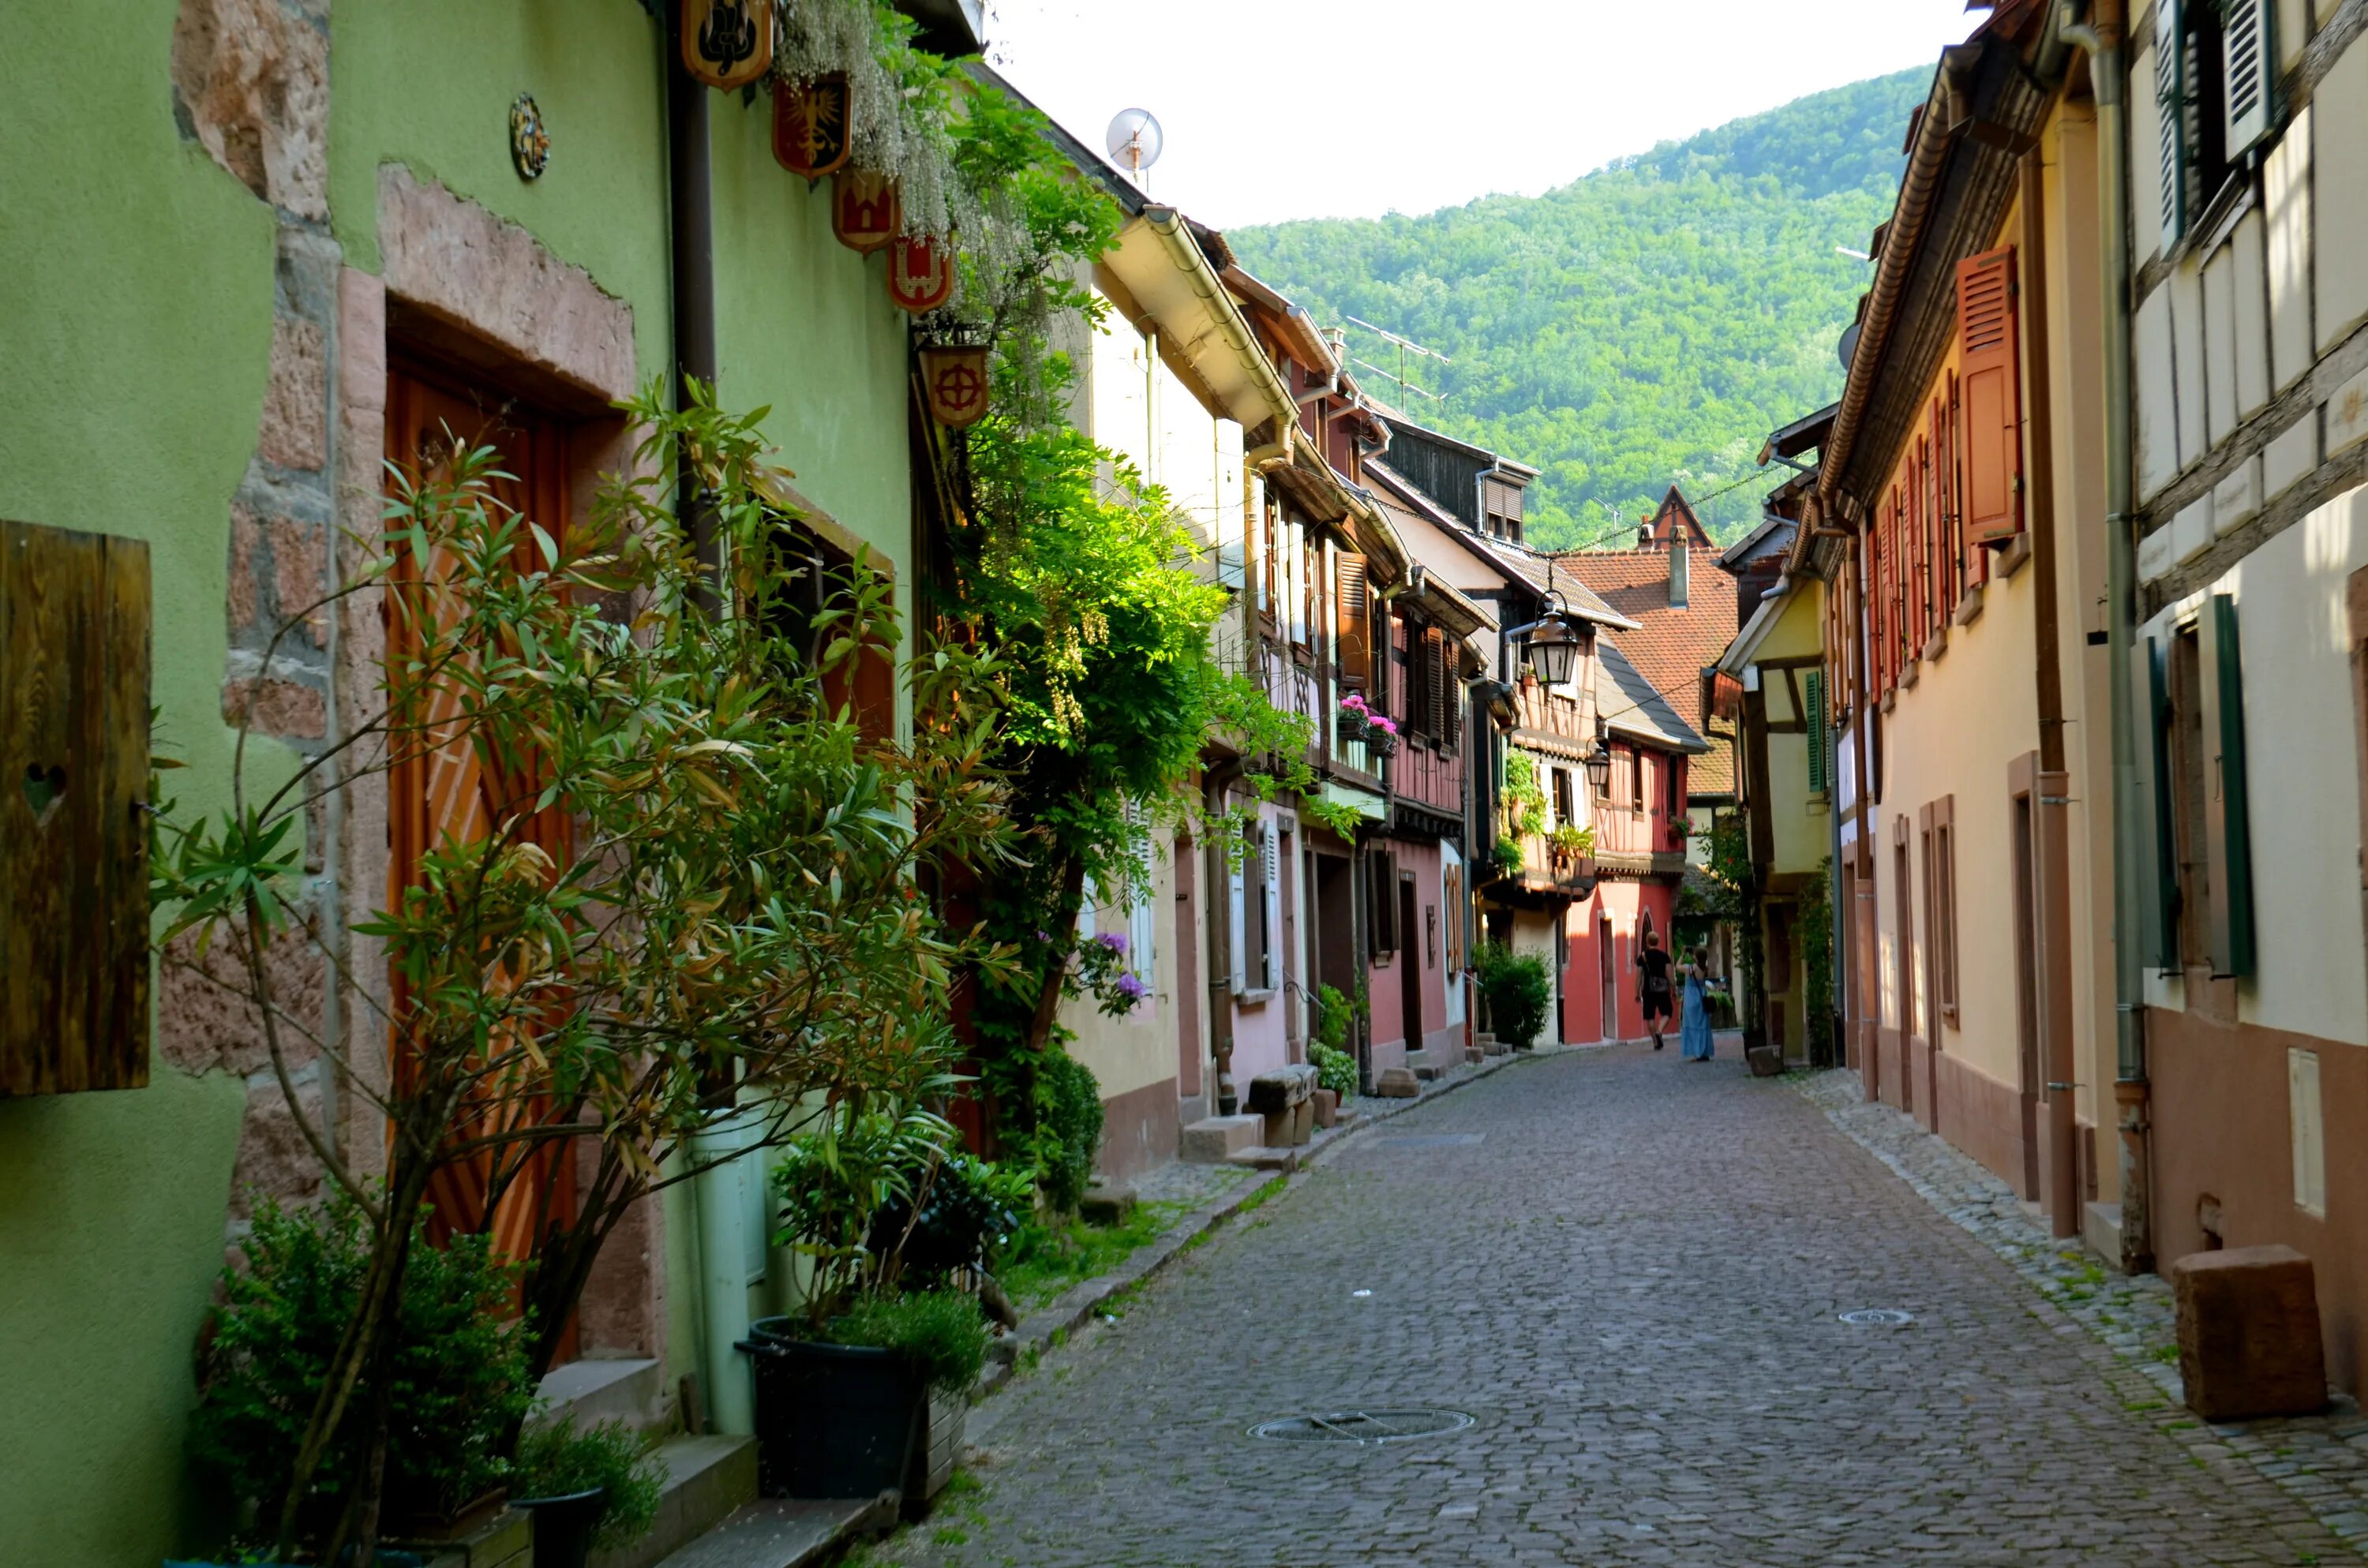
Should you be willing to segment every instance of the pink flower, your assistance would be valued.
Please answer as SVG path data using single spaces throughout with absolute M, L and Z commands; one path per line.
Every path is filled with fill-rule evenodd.
M 1370 722 L 1373 727 L 1388 734 L 1395 735 L 1398 733 L 1397 727 L 1392 720 L 1385 715 L 1372 714 L 1370 718 Z
M 1345 710 L 1362 711 L 1366 710 L 1367 705 L 1360 694 L 1350 693 L 1341 700 L 1340 706 Z

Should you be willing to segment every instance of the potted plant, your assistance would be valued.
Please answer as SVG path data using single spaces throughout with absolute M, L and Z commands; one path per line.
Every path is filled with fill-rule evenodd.
M 1556 826 L 1548 836 L 1548 846 L 1554 861 L 1558 865 L 1574 864 L 1591 855 L 1595 840 L 1593 829 L 1567 824 Z
M 1385 715 L 1369 712 L 1370 732 L 1366 739 L 1367 748 L 1375 756 L 1385 758 L 1395 756 L 1399 747 L 1399 731 L 1395 722 Z
M 1509 834 L 1499 837 L 1493 848 L 1492 858 L 1498 874 L 1504 878 L 1519 875 L 1524 864 L 1524 855 L 1520 842 Z
M 932 1396 L 966 1396 L 984 1362 L 988 1334 L 975 1295 L 955 1282 L 975 1278 L 987 1236 L 1016 1225 L 1009 1186 L 983 1163 L 949 1153 L 954 1132 L 942 1118 L 917 1105 L 868 1109 L 850 1100 L 830 1110 L 822 1126 L 791 1143 L 775 1172 L 786 1244 L 811 1263 L 802 1314 L 762 1320 L 741 1347 L 755 1356 L 762 1483 L 773 1495 L 858 1497 L 895 1490 L 924 1497 L 949 1474 L 959 1426 L 932 1419 Z
M 1361 696 L 1352 693 L 1342 699 L 1339 705 L 1337 724 L 1338 743 L 1344 746 L 1367 741 L 1371 729 L 1372 714 Z
M 625 1547 L 645 1534 L 655 1518 L 666 1474 L 649 1437 L 615 1419 L 579 1428 L 572 1417 L 528 1427 L 519 1442 L 511 1474 L 512 1504 L 534 1515 L 534 1568 L 583 1568 L 590 1551 Z

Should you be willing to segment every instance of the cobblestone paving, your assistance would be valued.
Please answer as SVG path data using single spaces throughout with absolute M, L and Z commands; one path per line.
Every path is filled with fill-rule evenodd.
M 2355 1562 L 2300 1501 L 2221 1446 L 2190 1446 L 2160 1425 L 2156 1389 L 1782 1082 L 1749 1080 L 1731 1058 L 1707 1066 L 1625 1048 L 1521 1062 L 1352 1142 L 1148 1284 L 1116 1324 L 1087 1334 L 973 1415 L 978 1489 L 887 1549 L 895 1562 L 1045 1568 L 1502 1564 L 2283 1563 Z M 1477 1418 L 1462 1433 L 1381 1447 L 1256 1441 L 1245 1429 L 1275 1416 L 1415 1405 L 1447 1405 Z M 1914 1312 L 1905 1328 L 1852 1328 L 1836 1314 L 1868 1306 Z
M 2106 1269 L 2076 1241 L 2057 1242 L 2003 1181 L 1896 1109 L 1865 1101 L 1860 1081 L 1853 1074 L 1831 1071 L 1796 1079 L 1805 1096 L 1949 1218 L 2000 1256 L 2056 1309 L 2102 1341 L 2123 1364 L 2156 1385 L 2160 1424 L 2199 1455 L 2235 1454 L 2304 1502 L 2356 1551 L 2368 1540 L 2368 1418 L 2354 1401 L 2340 1395 L 2323 1416 L 2203 1426 L 2185 1409 L 2176 1358 L 2174 1306 L 2169 1285 L 2159 1275 L 2128 1276 Z

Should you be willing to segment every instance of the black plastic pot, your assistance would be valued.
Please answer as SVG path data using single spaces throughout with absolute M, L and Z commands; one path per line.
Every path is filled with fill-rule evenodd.
M 529 1512 L 533 1517 L 533 1568 L 585 1568 L 594 1535 L 605 1513 L 605 1488 L 597 1487 L 579 1493 L 539 1498 L 514 1499 L 512 1506 Z
M 887 1349 L 797 1340 L 789 1336 L 787 1318 L 772 1318 L 752 1324 L 752 1338 L 739 1344 L 754 1363 L 760 1489 L 768 1495 L 824 1498 L 871 1497 L 904 1487 L 917 1436 L 926 1429 L 927 1388 L 904 1358 Z

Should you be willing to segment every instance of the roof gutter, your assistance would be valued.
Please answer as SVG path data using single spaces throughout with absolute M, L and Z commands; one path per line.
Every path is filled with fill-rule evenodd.
M 1288 425 L 1297 420 L 1297 405 L 1260 348 L 1223 283 L 1190 234 L 1182 215 L 1173 208 L 1154 205 L 1145 209 L 1141 219 L 1167 249 L 1179 272 L 1185 274 L 1194 292 L 1211 310 L 1224 336 L 1254 381 L 1263 400 L 1280 424 Z

